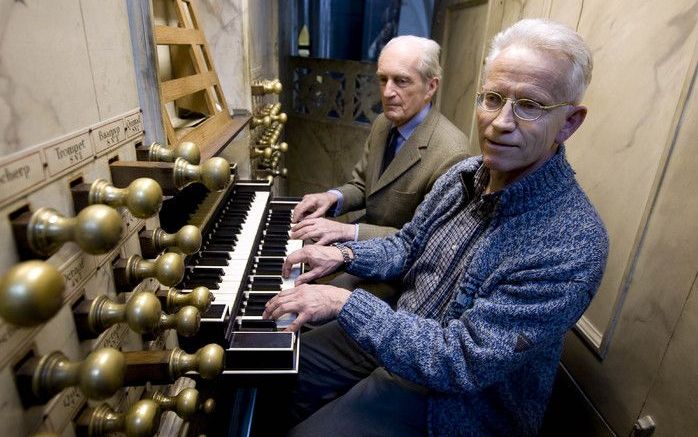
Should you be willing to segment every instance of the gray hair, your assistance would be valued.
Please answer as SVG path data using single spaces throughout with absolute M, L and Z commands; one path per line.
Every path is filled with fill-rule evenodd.
M 591 80 L 593 64 L 592 54 L 580 35 L 568 26 L 546 19 L 523 19 L 510 27 L 498 33 L 493 39 L 486 59 L 483 71 L 485 76 L 493 60 L 505 49 L 511 46 L 519 46 L 547 52 L 563 57 L 569 62 L 570 68 L 567 80 L 566 98 L 570 101 L 576 103 L 580 102 Z
M 441 78 L 442 70 L 439 62 L 440 50 L 440 45 L 433 40 L 412 35 L 403 35 L 391 39 L 383 48 L 381 55 L 383 51 L 392 45 L 399 44 L 405 44 L 409 45 L 415 49 L 419 55 L 417 66 L 417 70 L 425 81 L 435 78 Z

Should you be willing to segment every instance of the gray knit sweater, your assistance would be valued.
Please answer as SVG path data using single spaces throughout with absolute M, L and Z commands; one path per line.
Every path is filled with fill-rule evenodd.
M 458 294 L 448 307 L 448 321 L 444 324 L 417 316 L 399 308 L 396 312 L 379 299 L 361 289 L 355 290 L 338 315 L 339 323 L 360 346 L 373 355 L 390 371 L 430 389 L 428 419 L 430 435 L 445 436 L 534 435 L 540 426 L 560 356 L 564 336 L 586 309 L 600 282 L 607 258 L 608 240 L 602 221 L 577 183 L 561 146 L 557 154 L 540 168 L 504 189 L 490 225 L 475 245 L 473 259 L 460 274 Z M 422 252 L 429 237 L 452 208 L 459 208 L 469 201 L 465 188 L 482 162 L 481 156 L 461 161 L 439 179 L 417 210 L 413 220 L 392 237 L 348 243 L 356 256 L 347 271 L 358 276 L 381 280 L 400 278 Z

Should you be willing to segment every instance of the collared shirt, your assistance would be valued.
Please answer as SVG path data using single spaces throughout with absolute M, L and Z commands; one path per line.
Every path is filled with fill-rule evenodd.
M 418 113 L 405 123 L 397 128 L 398 135 L 397 136 L 395 154 L 396 156 L 406 141 L 410 138 L 414 131 L 424 120 L 427 116 L 433 104 L 427 103 Z M 334 208 L 329 211 L 329 214 L 333 217 L 337 217 L 342 210 L 343 202 L 343 194 L 337 189 L 332 189 L 327 192 L 337 195 L 338 199 Z M 358 241 L 359 223 L 355 224 L 354 241 Z M 391 123 L 391 129 L 396 126 Z
M 459 209 L 439 227 L 427 241 L 424 251 L 407 272 L 403 281 L 404 291 L 397 303 L 397 308 L 411 312 L 426 318 L 434 319 L 444 323 L 447 308 L 455 293 L 459 289 L 458 283 L 474 253 L 473 249 L 474 245 L 488 227 L 499 197 L 499 193 L 483 194 L 489 178 L 489 171 L 482 165 L 474 176 L 474 194 L 470 202 Z

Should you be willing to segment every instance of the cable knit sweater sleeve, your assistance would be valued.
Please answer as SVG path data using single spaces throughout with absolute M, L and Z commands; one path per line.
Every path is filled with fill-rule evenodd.
M 476 392 L 504 378 L 513 370 L 525 364 L 531 357 L 556 346 L 562 336 L 581 315 L 588 304 L 592 292 L 598 284 L 575 281 L 563 284 L 532 280 L 525 283 L 502 284 L 496 292 L 498 297 L 490 299 L 479 299 L 458 319 L 451 320 L 445 328 L 436 321 L 422 318 L 403 311 L 394 311 L 386 304 L 364 290 L 355 290 L 339 315 L 339 323 L 364 349 L 373 355 L 390 371 L 438 392 Z

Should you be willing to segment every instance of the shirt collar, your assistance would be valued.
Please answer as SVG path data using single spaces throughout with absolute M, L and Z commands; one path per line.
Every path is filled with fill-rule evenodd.
M 476 217 L 483 219 L 491 219 L 499 201 L 501 191 L 493 193 L 483 194 L 489 181 L 489 169 L 483 165 L 478 168 L 473 177 L 473 186 L 474 194 L 470 202 L 475 202 L 476 204 L 471 213 Z
M 421 124 L 424 120 L 428 114 L 431 108 L 431 103 L 428 103 L 414 116 L 408 121 L 401 126 L 397 128 L 397 130 L 402 138 L 407 141 L 419 124 Z

